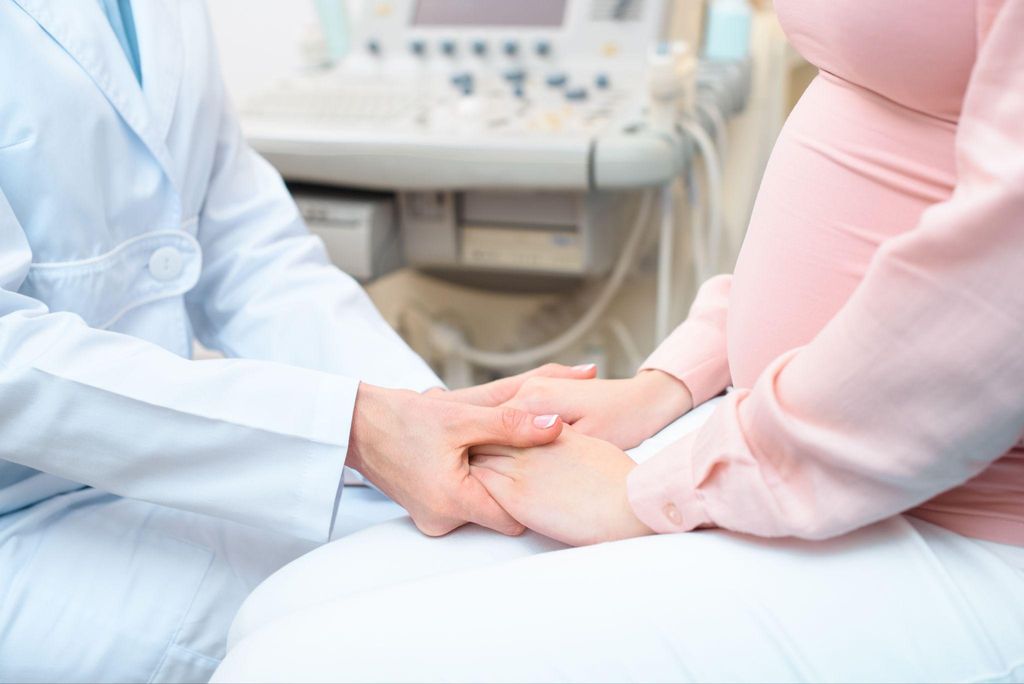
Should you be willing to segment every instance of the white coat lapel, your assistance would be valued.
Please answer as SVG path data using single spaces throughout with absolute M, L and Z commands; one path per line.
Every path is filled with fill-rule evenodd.
M 131 67 L 98 4 L 95 0 L 78 0 L 59 2 L 52 0 L 15 0 L 85 71 L 161 164 L 172 183 L 174 178 L 163 132 L 148 110 L 148 105 Z M 143 60 L 143 83 L 148 77 L 145 60 Z M 139 51 L 145 54 L 146 46 L 142 44 Z
M 176 0 L 135 0 L 132 4 L 138 38 L 143 84 L 143 94 L 148 105 L 154 128 L 162 141 L 166 141 L 173 118 L 183 70 L 184 59 L 180 10 Z

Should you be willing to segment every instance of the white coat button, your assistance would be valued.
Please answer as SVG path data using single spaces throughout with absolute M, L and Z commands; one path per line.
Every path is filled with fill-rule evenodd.
M 665 516 L 672 525 L 678 527 L 682 525 L 682 517 L 677 507 L 673 503 L 669 503 L 664 506 L 663 512 Z
M 169 246 L 164 246 L 154 251 L 149 260 L 148 267 L 151 274 L 155 279 L 162 281 L 167 281 L 172 280 L 178 277 L 182 271 L 183 265 L 183 257 L 181 253 L 177 248 Z

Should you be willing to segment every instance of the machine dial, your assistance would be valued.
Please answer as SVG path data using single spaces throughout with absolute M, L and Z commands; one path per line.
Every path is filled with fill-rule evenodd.
M 547 85 L 556 88 L 564 86 L 568 80 L 568 76 L 563 72 L 556 72 L 547 76 L 546 81 Z
M 643 13 L 644 0 L 595 0 L 591 6 L 591 18 L 595 21 L 632 21 L 639 20 Z

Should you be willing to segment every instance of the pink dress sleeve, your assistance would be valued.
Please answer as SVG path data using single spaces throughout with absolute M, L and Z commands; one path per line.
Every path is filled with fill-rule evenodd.
M 699 291 L 686 320 L 674 330 L 641 366 L 641 370 L 657 369 L 666 372 L 683 382 L 693 398 L 694 405 L 699 405 L 723 391 L 731 383 L 726 346 L 726 323 L 732 275 L 718 275 L 705 282 Z
M 630 500 L 639 518 L 658 532 L 686 531 L 702 526 L 716 526 L 763 536 L 831 537 L 903 511 L 972 478 L 1019 441 L 1024 423 L 1024 199 L 1024 0 L 1006 0 L 992 16 L 972 73 L 957 133 L 958 184 L 951 198 L 926 210 L 915 230 L 884 243 L 855 294 L 810 344 L 780 356 L 762 373 L 752 389 L 731 392 L 706 425 L 633 470 L 628 481 Z

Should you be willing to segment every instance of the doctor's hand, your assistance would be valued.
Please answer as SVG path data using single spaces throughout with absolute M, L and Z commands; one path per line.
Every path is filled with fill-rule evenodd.
M 532 378 L 552 378 L 582 380 L 596 378 L 597 368 L 593 363 L 574 366 L 566 366 L 554 363 L 549 363 L 526 372 L 472 387 L 454 390 L 445 390 L 437 387 L 427 391 L 427 395 L 436 398 L 481 406 L 497 406 L 511 400 L 525 383 Z
M 603 439 L 622 449 L 628 449 L 636 446 L 693 408 L 692 396 L 684 384 L 674 377 L 660 370 L 646 370 L 629 379 L 579 381 L 538 376 L 527 378 L 505 405 L 532 413 L 558 414 L 579 433 Z
M 624 452 L 608 442 L 583 435 L 567 426 L 557 441 L 549 445 L 530 448 L 487 446 L 473 449 L 470 461 L 472 473 L 506 511 L 529 528 L 564 543 L 577 546 L 652 534 L 651 530 L 637 518 L 628 500 L 625 480 L 636 464 Z
M 469 521 L 512 536 L 522 533 L 524 527 L 499 506 L 478 480 L 469 473 L 468 452 L 471 445 L 490 444 L 525 447 L 550 443 L 558 437 L 563 426 L 557 415 L 533 416 L 512 408 L 483 407 L 443 400 L 409 391 L 388 389 L 362 384 L 357 393 L 346 465 L 355 469 L 408 511 L 418 528 L 427 535 L 436 536 L 445 534 Z

